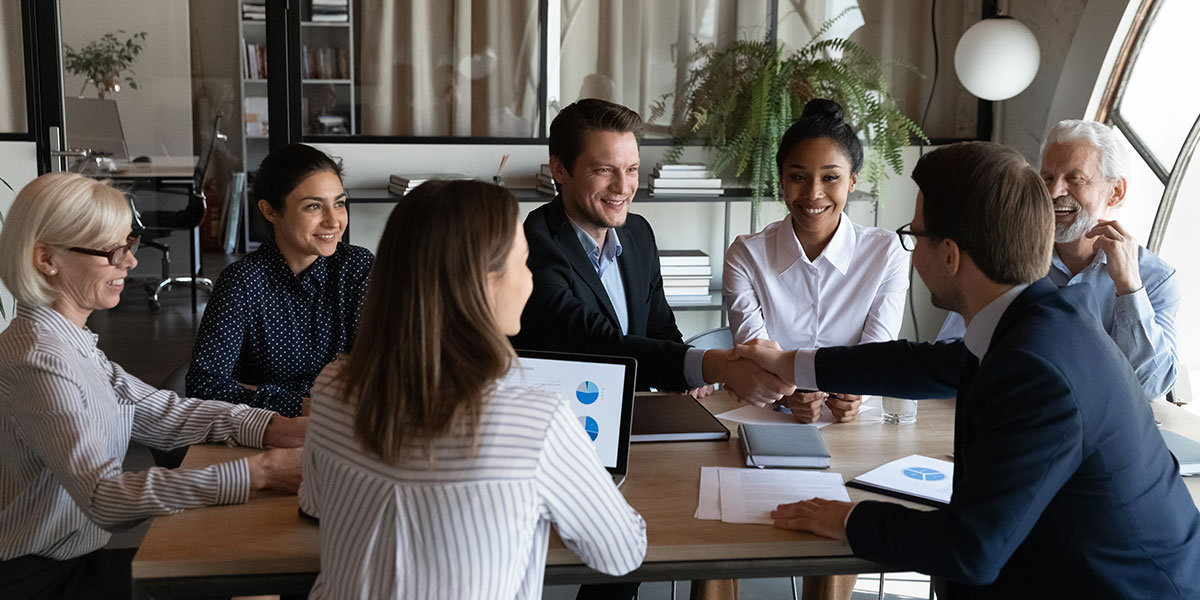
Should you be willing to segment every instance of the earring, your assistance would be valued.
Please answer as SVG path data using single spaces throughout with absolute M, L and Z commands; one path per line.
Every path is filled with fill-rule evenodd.
M 47 273 L 48 276 L 54 276 L 58 273 L 57 269 L 56 269 L 51 268 Z

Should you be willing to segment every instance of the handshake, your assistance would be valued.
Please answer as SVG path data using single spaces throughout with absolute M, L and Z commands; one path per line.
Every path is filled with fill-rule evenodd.
M 704 356 L 704 380 L 723 382 L 727 390 L 742 402 L 763 407 L 783 400 L 799 423 L 812 423 L 819 417 L 822 405 L 828 405 L 837 423 L 855 420 L 862 402 L 860 396 L 844 394 L 829 394 L 819 391 L 797 391 L 795 379 L 795 351 L 784 351 L 774 340 L 756 339 L 744 344 L 737 345 L 731 350 L 708 350 Z

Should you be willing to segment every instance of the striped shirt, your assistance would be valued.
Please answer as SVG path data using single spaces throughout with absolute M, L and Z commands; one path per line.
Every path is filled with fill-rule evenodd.
M 0 561 L 31 554 L 62 560 L 80 556 L 103 547 L 111 535 L 106 531 L 148 517 L 175 513 L 189 508 L 246 501 L 249 495 L 249 468 L 245 459 L 196 470 L 150 469 L 144 472 L 121 472 L 121 464 L 131 439 L 162 450 L 203 442 L 230 442 L 259 447 L 272 412 L 245 406 L 183 398 L 170 391 L 157 390 L 125 372 L 97 349 L 97 335 L 78 327 L 50 307 L 31 307 L 18 304 L 15 319 L 0 335 Z
M 613 575 L 627 573 L 641 564 L 646 548 L 645 523 L 617 491 L 575 415 L 559 396 L 502 386 L 489 397 L 481 419 L 478 452 L 471 456 L 471 438 L 462 435 L 441 437 L 434 445 L 435 466 L 429 469 L 424 450 L 414 449 L 403 466 L 391 466 L 364 452 L 353 431 L 354 407 L 341 402 L 334 376 L 342 365 L 336 361 L 324 370 L 313 388 L 311 419 L 304 449 L 304 480 L 300 492 L 301 510 L 320 518 L 321 570 L 310 598 L 455 598 L 540 599 L 551 522 L 566 544 L 592 568 Z

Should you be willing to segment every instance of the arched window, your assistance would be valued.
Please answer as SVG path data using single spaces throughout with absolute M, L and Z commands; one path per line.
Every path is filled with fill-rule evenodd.
M 1195 301 L 1200 298 L 1200 261 L 1196 259 L 1195 224 L 1200 222 L 1200 165 L 1192 168 L 1194 154 L 1200 139 L 1200 77 L 1194 76 L 1194 67 L 1200 59 L 1200 36 L 1195 35 L 1194 24 L 1200 21 L 1200 3 L 1188 0 L 1141 0 L 1123 40 L 1119 56 L 1107 81 L 1096 119 L 1114 126 L 1126 142 L 1133 165 L 1129 183 L 1130 195 L 1119 217 L 1146 247 L 1157 253 L 1177 270 L 1177 276 L 1183 299 L 1175 323 L 1182 377 L 1186 365 L 1198 376 L 1190 379 L 1200 384 L 1200 310 Z

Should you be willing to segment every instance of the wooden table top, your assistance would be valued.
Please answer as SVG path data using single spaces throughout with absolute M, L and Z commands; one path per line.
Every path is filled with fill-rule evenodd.
M 628 501 L 646 519 L 649 545 L 643 567 L 630 576 L 634 579 L 682 578 L 670 565 L 725 564 L 728 572 L 743 572 L 750 563 L 785 565 L 801 575 L 799 567 L 811 563 L 810 574 L 879 571 L 882 566 L 852 558 L 848 544 L 809 534 L 752 524 L 735 524 L 695 519 L 701 466 L 745 466 L 736 438 L 726 442 L 645 443 L 631 445 L 628 476 L 621 489 Z M 132 564 L 133 579 L 290 574 L 313 574 L 319 570 L 319 528 L 299 516 L 296 496 L 255 492 L 247 504 L 198 509 L 155 519 Z M 821 430 L 832 457 L 830 471 L 840 473 L 847 481 L 886 462 L 915 453 L 948 460 L 953 440 L 953 400 L 921 400 L 916 425 L 884 425 L 879 410 L 869 411 L 854 423 L 832 425 Z M 547 582 L 581 579 L 589 569 L 554 535 L 547 559 Z M 1200 417 L 1159 401 L 1153 407 L 1164 428 L 1194 436 L 1200 435 Z M 208 445 L 192 447 L 182 467 L 195 468 L 251 454 L 257 450 Z M 737 407 L 734 401 L 720 393 L 703 402 L 715 414 Z M 896 500 L 853 488 L 847 488 L 852 500 L 877 499 Z M 1200 497 L 1200 478 L 1186 480 L 1194 500 Z M 734 432 L 737 424 L 725 423 Z

